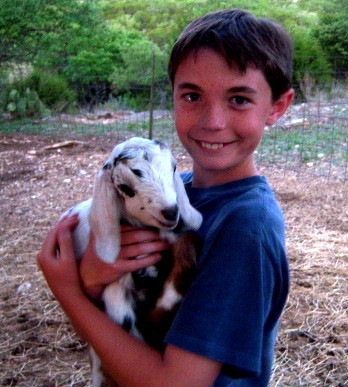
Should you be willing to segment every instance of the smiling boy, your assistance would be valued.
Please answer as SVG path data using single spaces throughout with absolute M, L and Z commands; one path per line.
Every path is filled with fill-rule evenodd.
M 196 54 L 192 53 L 180 64 L 175 74 L 174 87 L 175 125 L 181 142 L 193 159 L 193 185 L 204 187 L 221 184 L 230 181 L 257 175 L 257 171 L 253 159 L 253 153 L 261 140 L 265 125 L 272 125 L 282 114 L 292 97 L 292 91 L 288 91 L 273 104 L 271 89 L 260 70 L 250 67 L 243 73 L 234 65 L 228 64 L 225 58 L 210 48 L 202 48 Z
M 96 308 L 90 298 L 98 298 L 105 284 L 118 279 L 125 273 L 155 263 L 159 258 L 159 251 L 169 248 L 154 231 L 125 228 L 122 234 L 122 249 L 114 265 L 101 264 L 94 252 L 93 238 L 78 270 L 72 246 L 71 232 L 78 222 L 77 218 L 67 218 L 49 233 L 38 256 L 38 261 L 49 285 L 76 329 L 95 349 L 109 373 L 119 385 L 130 386 L 202 387 L 207 386 L 266 386 L 270 379 L 278 322 L 288 294 L 289 277 L 285 246 L 284 220 L 273 193 L 265 178 L 259 175 L 253 159 L 254 152 L 261 140 L 265 125 L 272 125 L 287 109 L 294 97 L 291 86 L 292 68 L 292 41 L 280 26 L 268 20 L 256 18 L 243 10 L 226 10 L 206 15 L 190 24 L 180 36 L 173 49 L 169 64 L 169 72 L 174 92 L 175 124 L 180 140 L 193 159 L 193 171 L 182 175 L 192 204 L 203 214 L 203 224 L 199 231 L 204 246 L 198 261 L 196 276 L 166 337 L 166 349 L 161 353 L 136 340 Z M 146 258 L 134 260 L 128 258 L 148 254 Z M 61 252 L 57 258 L 57 245 Z

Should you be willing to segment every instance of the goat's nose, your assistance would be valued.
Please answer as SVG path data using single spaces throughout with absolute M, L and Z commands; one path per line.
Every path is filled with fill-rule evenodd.
M 161 211 L 162 214 L 165 219 L 169 221 L 176 221 L 178 214 L 178 207 L 176 204 L 175 206 L 167 208 Z

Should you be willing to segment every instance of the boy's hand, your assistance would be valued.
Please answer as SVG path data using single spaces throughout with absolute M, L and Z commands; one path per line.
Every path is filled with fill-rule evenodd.
M 153 230 L 139 229 L 128 226 L 121 226 L 121 250 L 114 264 L 106 264 L 96 255 L 94 236 L 91 235 L 89 245 L 79 265 L 74 251 L 72 234 L 78 223 L 78 215 L 64 217 L 48 234 L 37 257 L 37 262 L 45 277 L 47 282 L 57 299 L 68 297 L 71 292 L 77 292 L 82 293 L 82 288 L 89 297 L 99 300 L 105 287 L 109 284 L 120 279 L 124 274 L 141 269 L 156 263 L 161 259 L 161 252 L 170 248 L 170 244 L 160 238 L 159 233 Z M 144 257 L 136 259 L 139 255 Z
M 78 217 L 76 215 L 63 218 L 48 234 L 37 257 L 37 262 L 45 277 L 47 282 L 56 298 L 60 301 L 74 292 L 82 294 L 81 289 L 76 257 L 75 256 L 72 237 L 72 233 L 78 224 Z
M 170 244 L 166 241 L 162 240 L 158 232 L 153 230 L 136 228 L 129 226 L 121 226 L 121 250 L 114 264 L 109 264 L 102 261 L 98 256 L 95 250 L 95 240 L 92 233 L 88 247 L 81 261 L 79 271 L 84 290 L 89 297 L 96 300 L 100 298 L 105 287 L 109 284 L 120 279 L 123 275 L 146 267 L 157 263 L 161 258 L 161 252 L 170 248 Z

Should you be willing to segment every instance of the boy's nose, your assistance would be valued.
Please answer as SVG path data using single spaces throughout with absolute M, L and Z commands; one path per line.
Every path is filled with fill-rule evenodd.
M 202 122 L 203 129 L 208 130 L 214 131 L 221 130 L 225 129 L 227 121 L 226 112 L 224 107 L 217 104 L 212 104 L 208 106 L 207 106 L 204 112 L 204 116 Z

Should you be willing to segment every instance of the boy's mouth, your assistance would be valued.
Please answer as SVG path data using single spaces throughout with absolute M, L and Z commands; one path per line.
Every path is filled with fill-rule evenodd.
M 224 145 L 223 143 L 210 143 L 202 141 L 200 143 L 202 147 L 206 149 L 213 150 L 221 149 Z

